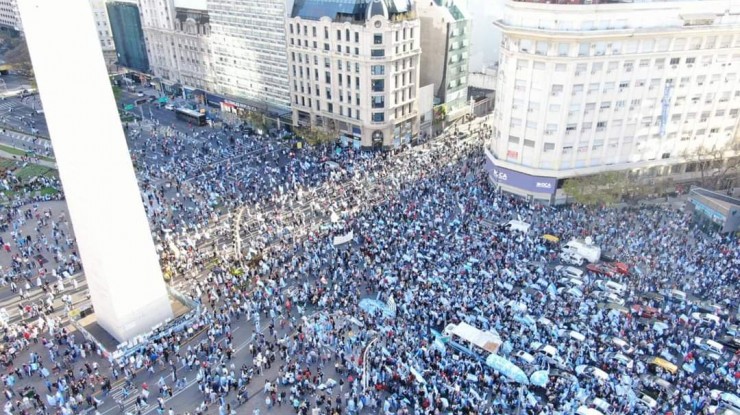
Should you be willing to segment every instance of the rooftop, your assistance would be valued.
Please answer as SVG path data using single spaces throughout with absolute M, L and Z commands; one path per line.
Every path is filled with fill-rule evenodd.
M 363 22 L 373 16 L 380 15 L 390 19 L 413 11 L 413 0 L 295 0 L 290 17 L 298 17 L 309 20 L 318 20 L 324 17 L 328 17 L 335 21 L 342 22 L 346 21 L 353 22 Z

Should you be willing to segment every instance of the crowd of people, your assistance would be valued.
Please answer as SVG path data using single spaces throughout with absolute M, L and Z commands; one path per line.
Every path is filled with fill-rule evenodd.
M 636 206 L 624 208 L 549 207 L 532 204 L 496 190 L 484 170 L 483 139 L 491 130 L 483 123 L 470 137 L 452 136 L 398 151 L 370 153 L 348 149 L 297 150 L 280 138 L 261 138 L 233 129 L 184 133 L 171 129 L 129 129 L 129 139 L 146 207 L 165 268 L 179 288 L 201 304 L 203 311 L 186 331 L 152 340 L 125 358 L 105 358 L 95 344 L 75 336 L 52 306 L 69 290 L 80 267 L 66 219 L 32 206 L 6 211 L 7 224 L 36 220 L 39 233 L 30 238 L 14 233 L 5 254 L 19 259 L 2 281 L 22 302 L 31 290 L 45 307 L 4 328 L 5 413 L 81 413 L 114 399 L 123 412 L 146 413 L 151 407 L 162 413 L 243 413 L 250 404 L 256 413 L 286 407 L 300 414 L 414 413 L 573 414 L 585 406 L 606 414 L 659 413 L 706 414 L 718 399 L 713 390 L 738 393 L 740 375 L 731 352 L 716 356 L 697 346 L 693 338 L 719 339 L 736 323 L 740 250 L 732 237 L 699 232 L 686 211 L 660 206 Z M 547 233 L 564 241 L 587 236 L 630 270 L 610 277 L 626 288 L 617 296 L 604 288 L 605 277 L 585 269 L 579 290 L 571 290 L 557 266 L 559 246 L 542 238 Z M 528 381 L 516 380 L 491 364 L 486 353 L 451 338 L 446 327 L 465 323 L 495 334 L 502 340 L 496 353 L 525 372 Z M 195 408 L 175 411 L 178 390 L 196 388 L 202 399 Z M 235 329 L 244 327 L 252 335 L 244 354 L 233 340 Z M 709 323 L 691 316 L 709 303 L 720 319 Z M 33 263 L 35 254 L 54 251 L 53 267 L 48 270 Z M 515 218 L 531 225 L 523 234 L 501 225 Z M 655 355 L 674 363 L 678 370 L 666 370 L 648 362 Z M 30 378 L 44 379 L 46 390 L 26 389 Z M 545 370 L 546 382 L 535 385 L 530 376 Z M 665 289 L 692 294 L 680 302 Z M 388 307 L 362 307 L 367 298 Z M 31 351 L 39 341 L 49 356 Z M 334 238 L 348 235 L 348 243 L 334 244 Z M 644 309 L 652 310 L 653 319 L 644 319 Z

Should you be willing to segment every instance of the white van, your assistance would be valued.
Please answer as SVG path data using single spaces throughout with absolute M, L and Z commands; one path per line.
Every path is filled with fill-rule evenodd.
M 555 267 L 556 273 L 567 277 L 571 277 L 581 279 L 584 273 L 584 271 L 578 268 L 571 266 L 565 266 L 559 265 Z
M 576 331 L 572 330 L 562 330 L 557 334 L 562 337 L 566 336 L 570 338 L 579 342 L 585 342 L 586 340 L 585 336 L 582 334 Z
M 593 240 L 589 237 L 583 240 L 573 239 L 563 246 L 562 251 L 567 252 L 576 253 L 590 262 L 593 263 L 597 262 L 601 256 L 601 248 L 593 244 Z
M 581 266 L 585 263 L 585 259 L 582 256 L 575 252 L 568 251 L 564 251 L 560 253 L 559 257 L 562 262 L 574 265 Z
M 724 346 L 716 341 L 710 339 L 706 339 L 699 337 L 694 337 L 694 344 L 702 349 L 722 355 L 724 352 Z
M 506 226 L 512 231 L 517 231 L 523 233 L 527 233 L 531 225 L 528 223 L 518 220 L 512 220 L 508 222 L 507 221 Z
M 597 280 L 595 284 L 600 289 L 611 292 L 615 294 L 622 295 L 627 291 L 627 287 L 614 281 Z
M 692 318 L 700 322 L 709 324 L 713 323 L 720 326 L 721 321 L 720 317 L 714 314 L 694 312 L 691 315 Z
M 577 415 L 604 415 L 603 413 L 598 410 L 593 408 L 589 408 L 588 406 L 582 405 L 577 409 L 576 414 Z

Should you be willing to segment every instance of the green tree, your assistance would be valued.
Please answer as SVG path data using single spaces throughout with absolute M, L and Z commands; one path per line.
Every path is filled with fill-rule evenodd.
M 122 91 L 120 87 L 116 85 L 112 85 L 112 88 L 115 100 L 117 103 L 120 102 L 121 95 Z
M 249 111 L 241 113 L 242 119 L 246 121 L 251 127 L 257 130 L 262 130 L 262 131 L 266 130 L 268 124 L 265 115 L 260 112 L 256 111 Z
M 563 185 L 563 191 L 577 203 L 588 205 L 611 205 L 620 202 L 623 195 L 634 189 L 630 186 L 629 178 L 626 172 L 606 172 L 593 175 L 581 176 L 567 179 Z
M 332 119 L 323 127 L 298 127 L 295 131 L 297 135 L 305 140 L 307 144 L 314 146 L 324 146 L 332 143 L 336 141 L 338 136 L 338 132 L 336 128 L 336 125 Z
M 33 79 L 33 70 L 29 53 L 25 39 L 18 37 L 14 37 L 12 38 L 6 38 L 4 43 L 8 43 L 8 48 L 3 57 L 5 63 L 11 65 L 14 71 L 22 75 Z

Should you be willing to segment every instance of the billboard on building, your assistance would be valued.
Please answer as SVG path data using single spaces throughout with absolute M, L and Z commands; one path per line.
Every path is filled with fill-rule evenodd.
M 494 165 L 494 160 L 487 156 L 485 167 L 496 183 L 515 187 L 529 192 L 536 193 L 554 194 L 557 188 L 557 178 L 540 176 L 535 176 Z

